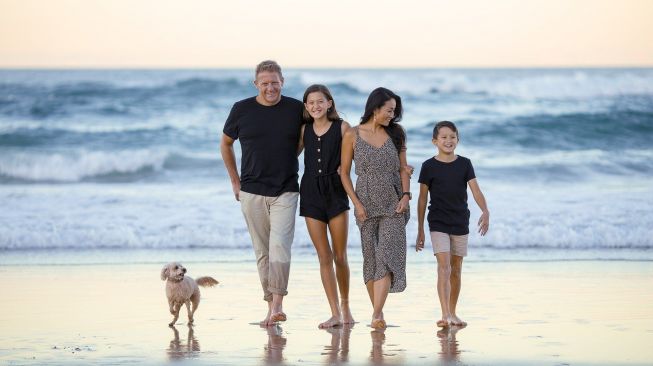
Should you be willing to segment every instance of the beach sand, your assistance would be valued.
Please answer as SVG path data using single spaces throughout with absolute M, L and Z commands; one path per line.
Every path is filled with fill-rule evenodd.
M 316 325 L 329 317 L 329 311 L 320 281 L 316 257 L 300 257 L 292 262 L 289 293 L 283 306 L 289 320 L 279 326 L 263 328 L 255 324 L 264 316 L 264 305 L 254 261 L 184 263 L 192 277 L 210 275 L 222 282 L 219 286 L 202 290 L 202 299 L 192 328 L 188 327 L 184 308 L 174 329 L 167 326 L 172 317 L 168 312 L 163 281 L 159 277 L 162 264 L 5 265 L 0 267 L 2 300 L 0 306 L 0 363 L 12 365 L 85 364 L 196 364 L 251 365 L 273 363 L 299 365 L 360 364 L 573 365 L 653 365 L 653 267 L 650 262 L 610 261 L 470 262 L 465 264 L 459 315 L 470 324 L 464 328 L 441 330 L 435 326 L 439 311 L 435 288 L 435 264 L 426 260 L 412 261 L 414 253 L 409 255 L 407 291 L 390 295 L 384 312 L 389 326 L 383 333 L 369 328 L 371 307 L 362 283 L 361 264 L 357 259 L 350 261 L 352 276 L 350 302 L 357 324 L 350 328 L 320 331 Z

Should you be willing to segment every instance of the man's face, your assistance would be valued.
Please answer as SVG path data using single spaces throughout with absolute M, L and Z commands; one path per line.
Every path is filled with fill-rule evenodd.
M 262 102 L 267 105 L 273 105 L 279 102 L 281 98 L 281 91 L 283 84 L 283 78 L 276 72 L 263 71 L 257 74 L 255 82 L 254 82 L 259 92 L 259 102 Z

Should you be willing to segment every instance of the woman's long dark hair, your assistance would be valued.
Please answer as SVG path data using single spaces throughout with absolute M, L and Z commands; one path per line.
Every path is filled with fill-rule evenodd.
M 401 98 L 393 92 L 387 88 L 379 87 L 371 92 L 367 100 L 364 113 L 359 124 L 364 124 L 371 120 L 375 110 L 379 109 L 389 100 L 394 99 L 396 103 L 394 114 L 394 118 L 392 118 L 388 126 L 383 126 L 386 132 L 391 138 L 398 152 L 405 151 L 406 147 L 405 145 L 406 135 L 402 127 L 398 123 L 402 118 L 402 105 Z
M 327 119 L 332 122 L 342 120 L 337 112 L 335 102 L 329 90 L 325 85 L 317 84 L 313 84 L 307 88 L 304 94 L 303 99 L 303 103 L 306 103 L 309 94 L 315 92 L 319 92 L 323 94 L 326 98 L 328 100 L 332 102 L 332 106 L 328 109 L 327 114 Z M 312 123 L 314 120 L 312 116 L 308 112 L 304 106 L 302 116 L 305 123 Z

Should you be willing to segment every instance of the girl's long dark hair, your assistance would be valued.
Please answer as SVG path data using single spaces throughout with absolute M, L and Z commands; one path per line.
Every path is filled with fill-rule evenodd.
M 315 92 L 321 92 L 326 98 L 328 100 L 332 102 L 332 105 L 327 112 L 327 119 L 332 122 L 342 120 L 339 115 L 336 109 L 336 105 L 334 100 L 329 90 L 325 85 L 319 84 L 313 84 L 307 88 L 303 96 L 303 103 L 306 103 L 309 94 Z M 305 123 L 312 123 L 314 120 L 312 116 L 308 112 L 304 106 L 302 116 Z
M 365 124 L 371 120 L 375 110 L 379 109 L 389 100 L 394 99 L 396 103 L 396 107 L 394 112 L 394 116 L 387 127 L 383 126 L 386 132 L 391 138 L 398 152 L 406 151 L 405 140 L 406 142 L 406 135 L 404 130 L 398 123 L 402 118 L 402 111 L 403 113 L 401 98 L 393 92 L 387 88 L 379 87 L 371 92 L 367 100 L 364 113 L 361 119 L 361 124 Z

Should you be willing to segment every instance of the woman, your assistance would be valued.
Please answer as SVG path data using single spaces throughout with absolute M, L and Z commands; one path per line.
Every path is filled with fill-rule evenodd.
M 361 233 L 361 239 L 364 263 L 364 279 L 373 308 L 371 327 L 383 330 L 386 326 L 383 313 L 383 307 L 389 292 L 402 292 L 406 286 L 406 235 L 405 228 L 409 215 L 409 201 L 411 197 L 409 182 L 409 169 L 406 159 L 406 136 L 404 130 L 396 123 L 401 120 L 402 114 L 401 98 L 386 88 L 377 88 L 369 95 L 360 124 L 346 132 L 343 138 L 341 157 L 341 178 L 343 186 L 354 206 L 356 221 Z M 358 176 L 355 190 L 350 175 L 352 160 L 356 163 L 355 172 Z
M 350 311 L 348 302 L 350 273 L 347 258 L 348 212 L 349 208 L 347 196 L 342 186 L 338 173 L 340 161 L 342 135 L 351 127 L 339 117 L 332 95 L 326 86 L 316 84 L 308 87 L 303 96 L 304 108 L 303 117 L 306 124 L 302 127 L 300 143 L 305 147 L 304 158 L 305 171 L 301 181 L 300 194 L 300 216 L 305 217 L 307 228 L 319 258 L 321 279 L 332 314 L 331 318 L 320 324 L 318 328 L 330 328 L 343 324 L 353 324 L 354 320 Z M 330 232 L 333 250 L 329 244 L 327 229 Z M 340 305 L 338 301 L 338 287 L 340 291 Z M 335 274 L 333 267 L 335 260 Z

